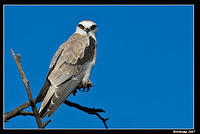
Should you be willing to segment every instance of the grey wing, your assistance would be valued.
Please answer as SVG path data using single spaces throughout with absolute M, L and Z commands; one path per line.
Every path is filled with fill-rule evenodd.
M 58 58 L 61 54 L 64 48 L 66 52 L 68 48 L 71 47 L 71 46 L 74 42 L 74 41 L 79 40 L 81 36 L 78 34 L 73 34 L 70 38 L 61 45 L 60 46 L 54 55 L 50 64 L 49 68 L 51 69 L 55 64 L 58 59 Z M 82 47 L 83 50 L 84 45 L 81 45 Z M 84 41 L 85 43 L 85 39 L 83 39 Z M 68 44 L 70 43 L 71 45 Z
M 50 67 L 50 72 L 48 73 L 47 80 L 50 84 L 48 88 L 42 90 L 47 93 L 46 94 L 43 101 L 39 111 L 41 116 L 42 117 L 44 117 L 47 113 L 49 117 L 50 116 L 52 115 L 61 104 L 73 91 L 80 83 L 82 80 L 83 74 L 81 73 L 81 69 L 83 65 L 81 66 L 77 64 L 78 59 L 82 58 L 84 55 L 84 51 L 88 43 L 88 41 L 86 37 L 78 34 L 73 34 L 65 43 L 61 45 L 55 54 L 51 62 Z
M 78 59 L 83 58 L 85 49 L 88 43 L 88 41 L 87 37 L 83 36 L 82 36 L 79 34 L 73 34 L 66 43 L 62 46 L 61 45 L 61 49 L 57 50 L 61 52 L 61 54 L 55 54 L 60 56 L 56 56 L 53 58 L 50 66 L 55 68 L 52 71 L 48 77 L 49 81 L 50 79 L 51 84 L 55 86 L 56 87 L 58 86 L 65 81 L 75 75 L 79 73 L 78 66 L 76 63 L 77 63 Z

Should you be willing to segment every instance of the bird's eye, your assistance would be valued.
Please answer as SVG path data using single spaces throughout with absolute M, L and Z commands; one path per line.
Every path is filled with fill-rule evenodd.
M 96 25 L 92 25 L 90 29 L 93 30 L 97 27 Z
M 84 26 L 81 24 L 80 24 L 77 26 L 81 29 L 84 29 Z

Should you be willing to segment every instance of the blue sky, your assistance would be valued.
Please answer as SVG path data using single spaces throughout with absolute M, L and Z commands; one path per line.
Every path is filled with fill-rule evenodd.
M 84 106 L 104 109 L 107 112 L 101 114 L 104 118 L 109 117 L 107 124 L 109 128 L 149 128 L 193 128 L 193 6 L 143 6 L 58 6 L 7 6 L 4 6 L 4 112 L 8 112 L 20 105 L 28 101 L 25 89 L 10 51 L 11 47 L 15 53 L 21 53 L 21 62 L 27 78 L 30 82 L 30 87 L 34 98 L 37 96 L 45 80 L 51 60 L 59 45 L 66 41 L 75 30 L 77 24 L 83 20 L 91 20 L 97 23 L 98 27 L 97 40 L 98 44 L 97 49 L 97 61 L 90 78 L 95 86 L 87 93 L 78 92 L 76 96 L 71 95 L 68 100 L 72 101 Z M 97 117 L 67 106 L 62 104 L 59 108 L 50 118 L 51 122 L 46 128 L 104 128 L 103 123 Z M 7 123 L 3 123 L 5 128 L 38 128 L 34 117 L 27 117 L 19 116 L 12 119 Z M 44 117 L 43 122 L 48 119 Z

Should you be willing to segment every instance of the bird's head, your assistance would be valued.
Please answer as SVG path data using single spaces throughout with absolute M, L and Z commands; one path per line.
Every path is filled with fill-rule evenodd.
M 78 25 L 76 29 L 76 32 L 83 35 L 95 36 L 97 32 L 97 27 L 96 23 L 92 22 L 94 21 L 87 20 L 83 20 L 85 21 L 81 21 Z

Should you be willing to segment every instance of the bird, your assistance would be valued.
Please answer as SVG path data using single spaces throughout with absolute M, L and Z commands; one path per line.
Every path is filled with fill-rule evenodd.
M 46 77 L 44 84 L 35 100 L 36 103 L 42 101 L 42 103 L 39 110 L 39 114 L 41 118 L 43 118 L 48 115 L 49 118 L 59 107 L 66 99 L 69 95 L 75 91 L 77 87 L 81 85 L 86 88 L 91 79 L 89 79 L 92 69 L 96 62 L 96 58 L 97 40 L 96 42 L 97 24 L 90 20 L 84 20 L 79 22 L 74 33 L 70 36 L 68 40 L 61 44 L 58 49 L 54 55 L 52 59 L 49 67 L 49 71 Z

